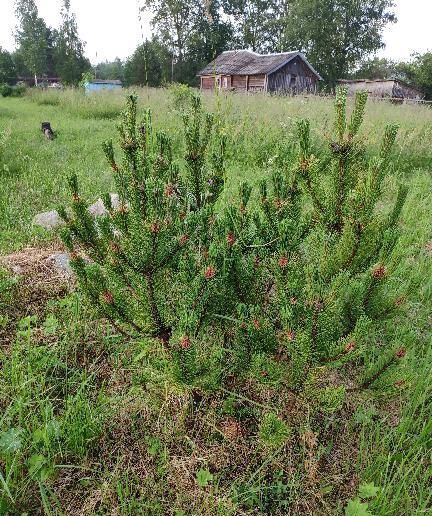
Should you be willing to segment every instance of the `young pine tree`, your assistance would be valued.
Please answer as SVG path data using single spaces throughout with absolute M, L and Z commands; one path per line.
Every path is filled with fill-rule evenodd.
M 71 178 L 72 211 L 60 210 L 67 224 L 62 238 L 72 254 L 72 264 L 84 292 L 105 317 L 123 333 L 160 338 L 172 359 L 176 378 L 185 383 L 209 386 L 250 376 L 257 364 L 275 363 L 292 389 L 313 390 L 325 371 L 352 361 L 359 364 L 368 351 L 370 327 L 388 314 L 395 301 L 386 299 L 384 286 L 389 276 L 388 261 L 398 236 L 398 220 L 407 192 L 402 187 L 389 214 L 381 214 L 375 209 L 389 165 L 389 157 L 398 129 L 390 124 L 385 131 L 379 156 L 368 158 L 357 135 L 362 124 L 367 97 L 365 93 L 357 94 L 351 118 L 346 117 L 346 90 L 337 91 L 335 137 L 320 157 L 313 154 L 309 121 L 299 120 L 297 129 L 299 153 L 297 162 L 274 171 L 270 180 L 260 181 L 257 202 L 251 203 L 252 186 L 242 182 L 237 201 L 216 204 L 224 188 L 224 159 L 225 139 L 214 130 L 212 117 L 203 113 L 200 100 L 195 97 L 188 113 L 184 115 L 185 153 L 182 169 L 175 163 L 170 138 L 164 133 L 153 134 L 150 112 L 146 111 L 143 122 L 137 123 L 137 98 L 130 95 L 119 128 L 122 162 L 117 162 L 112 142 L 106 142 L 103 148 L 113 172 L 120 205 L 113 207 L 109 194 L 103 198 L 108 214 L 93 219 L 79 193 L 76 176 Z M 369 386 L 401 353 L 389 353 L 372 375 L 358 380 L 359 385 Z M 343 385 L 334 391 L 320 390 L 322 403 L 331 406 L 343 397 Z

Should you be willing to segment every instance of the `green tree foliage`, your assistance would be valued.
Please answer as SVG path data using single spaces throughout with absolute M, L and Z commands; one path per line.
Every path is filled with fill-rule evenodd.
M 170 54 L 165 46 L 161 45 L 156 38 L 151 41 L 147 41 L 138 47 L 132 55 L 126 62 L 124 68 L 124 79 L 126 85 L 137 85 L 160 86 L 161 84 L 170 80 L 171 70 L 171 58 Z
M 16 72 L 17 76 L 20 77 L 26 77 L 31 76 L 31 72 L 27 67 L 24 62 L 23 56 L 22 55 L 19 51 L 19 49 L 12 53 L 12 57 Z
M 386 79 L 395 77 L 401 74 L 398 68 L 398 64 L 394 61 L 386 58 L 380 58 L 377 57 L 361 61 L 357 68 L 350 76 L 351 78 L 380 79 Z
M 16 79 L 17 74 L 16 73 L 16 69 L 13 61 L 12 56 L 9 52 L 5 50 L 0 47 L 0 84 L 5 83 L 14 83 Z
M 37 7 L 34 0 L 16 0 L 15 7 L 16 14 L 19 24 L 15 36 L 24 65 L 34 75 L 37 83 L 37 77 L 42 75 L 46 72 L 48 64 L 48 43 L 47 41 L 48 29 L 43 19 L 39 17 Z
M 393 0 L 313 0 L 293 0 L 284 29 L 284 48 L 298 48 L 304 51 L 309 59 L 330 86 L 334 87 L 337 79 L 344 78 L 357 63 L 367 55 L 383 47 L 382 32 L 384 27 L 389 23 L 397 21 L 392 11 Z
M 62 22 L 58 32 L 55 49 L 56 71 L 64 84 L 77 85 L 83 73 L 90 68 L 90 64 L 88 60 L 84 55 L 84 44 L 79 37 L 77 24 L 75 16 L 70 9 L 70 0 L 63 0 L 63 3 L 61 12 Z
M 423 54 L 414 54 L 413 59 L 407 63 L 401 63 L 399 66 L 400 73 L 407 80 L 422 89 L 427 99 L 432 101 L 432 52 L 427 52 Z
M 234 42 L 237 48 L 248 48 L 254 51 L 264 51 L 268 49 L 272 50 L 272 45 L 274 38 L 274 32 L 277 28 L 275 17 L 280 12 L 279 8 L 283 6 L 273 0 L 223 0 L 222 4 L 225 14 L 230 16 L 234 34 Z
M 401 187 L 389 214 L 376 211 L 398 127 L 390 125 L 385 129 L 380 154 L 369 158 L 357 135 L 362 123 L 367 95 L 358 93 L 351 117 L 346 114 L 346 90 L 338 90 L 334 136 L 326 150 L 315 155 L 308 120 L 298 121 L 298 158 L 295 164 L 286 164 L 274 169 L 270 179 L 260 181 L 255 203 L 251 201 L 252 186 L 242 182 L 237 198 L 218 207 L 218 201 L 224 189 L 224 162 L 225 138 L 215 126 L 212 116 L 203 114 L 199 98 L 194 98 L 191 109 L 184 115 L 184 158 L 179 169 L 166 133 L 153 133 L 150 112 L 137 124 L 136 98 L 131 95 L 119 129 L 123 160 L 117 161 L 111 140 L 103 148 L 113 172 L 120 200 L 118 207 L 113 206 L 109 195 L 103 196 L 107 214 L 93 219 L 79 191 L 76 176 L 71 177 L 72 211 L 59 210 L 67 224 L 62 237 L 72 256 L 72 264 L 84 292 L 105 317 L 122 333 L 142 338 L 158 338 L 163 344 L 165 357 L 171 361 L 174 379 L 187 385 L 214 388 L 234 378 L 238 381 L 252 377 L 258 364 L 272 363 L 293 391 L 299 389 L 330 413 L 343 404 L 345 385 L 326 384 L 326 375 L 348 363 L 362 365 L 364 357 L 380 355 L 372 372 L 357 367 L 357 388 L 369 387 L 406 352 L 402 349 L 377 349 L 371 337 L 374 321 L 383 319 L 399 304 L 385 296 L 385 285 L 391 275 L 389 265 L 398 235 L 398 219 L 407 191 Z
M 94 71 L 95 75 L 98 79 L 107 80 L 111 79 L 116 80 L 124 80 L 124 65 L 122 61 L 117 57 L 114 61 L 110 62 L 107 61 L 99 63 L 94 67 Z
M 230 47 L 231 39 L 231 27 L 228 22 L 222 20 L 219 3 L 215 0 L 209 0 L 205 2 L 197 2 L 193 0 L 146 0 L 146 7 L 153 16 L 152 23 L 159 40 L 166 48 L 170 55 L 173 66 L 171 72 L 171 80 L 193 84 L 196 83 L 196 72 L 219 53 Z

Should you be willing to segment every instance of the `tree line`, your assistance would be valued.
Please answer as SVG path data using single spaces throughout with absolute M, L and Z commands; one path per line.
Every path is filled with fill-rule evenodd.
M 34 0 L 15 0 L 15 14 L 18 22 L 15 33 L 17 50 L 12 53 L 0 49 L 0 82 L 15 82 L 18 77 L 26 77 L 33 76 L 37 85 L 38 80 L 43 77 L 59 77 L 67 85 L 75 85 L 83 73 L 91 68 L 90 62 L 84 52 L 84 45 L 79 36 L 75 14 L 71 11 L 70 0 L 61 0 L 60 5 L 61 22 L 58 28 L 49 27 L 43 18 L 39 16 L 38 8 Z
M 142 85 L 157 86 L 171 82 L 180 82 L 192 85 L 197 84 L 197 72 L 223 50 L 245 48 L 260 52 L 280 52 L 294 49 L 303 51 L 311 63 L 322 75 L 326 87 L 333 89 L 338 78 L 375 78 L 396 76 L 419 85 L 428 96 L 432 98 L 432 52 L 416 56 L 408 63 L 396 63 L 386 60 L 368 57 L 383 47 L 383 28 L 396 21 L 392 0 L 142 0 L 142 15 L 152 16 L 153 37 L 139 45 L 128 59 L 100 63 L 92 69 L 84 51 L 84 45 L 79 36 L 75 15 L 71 11 L 70 0 L 61 0 L 61 25 L 58 29 L 49 28 L 39 14 L 34 0 L 16 0 L 16 13 L 19 25 L 16 32 L 17 50 L 12 54 L 0 49 L 0 83 L 22 75 L 57 76 L 66 84 L 77 85 L 84 71 L 91 71 L 99 79 L 120 79 L 127 85 Z

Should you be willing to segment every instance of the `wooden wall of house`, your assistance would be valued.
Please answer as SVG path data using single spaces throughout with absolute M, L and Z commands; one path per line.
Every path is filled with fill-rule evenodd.
M 398 81 L 394 81 L 392 93 L 393 93 L 393 97 L 399 98 L 416 99 L 421 100 L 424 96 L 418 90 L 402 83 Z
M 246 76 L 242 75 L 232 75 L 231 78 L 231 85 L 233 89 L 238 90 L 246 90 Z
M 201 89 L 206 90 L 214 90 L 216 84 L 222 89 L 231 89 L 231 75 L 220 75 L 212 76 L 201 76 Z
M 248 91 L 253 92 L 257 92 L 264 91 L 265 85 L 265 78 L 266 78 L 265 74 L 258 74 L 256 75 L 250 75 L 248 79 Z
M 201 89 L 206 90 L 213 90 L 215 87 L 215 77 L 213 76 L 202 76 L 201 79 Z
M 318 79 L 302 59 L 296 58 L 275 72 L 268 76 L 268 92 L 303 93 L 316 93 L 318 86 Z

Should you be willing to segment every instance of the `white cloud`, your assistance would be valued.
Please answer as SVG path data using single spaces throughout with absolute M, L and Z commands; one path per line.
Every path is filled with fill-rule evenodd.
M 379 55 L 391 58 L 397 60 L 408 59 L 413 52 L 424 52 L 432 49 L 431 22 L 432 24 L 432 0 L 396 0 L 396 13 L 398 22 L 387 27 L 384 34 L 384 39 L 386 44 L 386 48 L 379 52 Z

